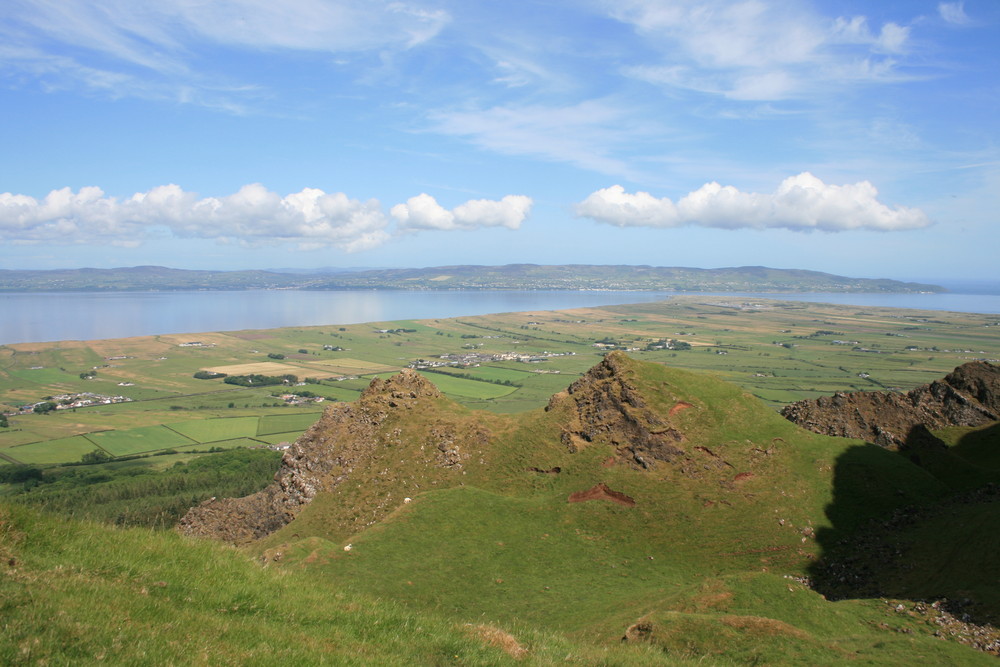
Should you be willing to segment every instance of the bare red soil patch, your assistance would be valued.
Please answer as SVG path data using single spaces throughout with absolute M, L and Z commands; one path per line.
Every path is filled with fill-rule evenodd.
M 681 411 L 688 408 L 695 407 L 691 403 L 684 401 L 678 401 L 669 411 L 668 416 L 672 416 Z
M 744 472 L 736 475 L 733 480 L 735 482 L 740 482 L 754 477 L 754 474 L 751 472 Z
M 612 490 L 603 483 L 600 483 L 586 490 L 575 492 L 568 497 L 568 502 L 572 503 L 603 499 L 611 501 L 625 506 L 632 507 L 637 504 L 634 499 L 620 492 Z

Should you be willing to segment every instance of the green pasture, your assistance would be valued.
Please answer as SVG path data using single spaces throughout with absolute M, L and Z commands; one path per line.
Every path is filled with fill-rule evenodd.
M 167 449 L 174 449 L 191 444 L 195 441 L 163 425 L 137 428 L 124 431 L 109 431 L 87 434 L 86 438 L 102 449 L 114 456 L 122 456 L 150 452 Z
M 257 434 L 259 437 L 305 431 L 318 420 L 323 412 L 311 412 L 306 413 L 266 415 L 260 418 Z
M 52 368 L 45 367 L 41 368 L 31 368 L 14 370 L 9 372 L 12 377 L 39 385 L 53 386 L 72 385 L 83 385 L 84 381 L 79 378 L 79 373 L 89 369 L 81 369 L 74 374 L 65 371 L 58 368 Z
M 322 396 L 330 400 L 349 402 L 355 400 L 363 389 L 363 386 L 356 389 L 351 389 L 339 383 L 332 383 L 328 384 L 309 385 L 308 390 L 314 393 L 318 396 Z M 365 386 L 368 386 L 366 381 Z
M 91 440 L 83 436 L 68 437 L 48 441 L 17 446 L 3 450 L 5 454 L 24 464 L 54 464 L 75 461 L 79 461 L 83 455 L 100 448 Z
M 24 431 L 18 428 L 12 427 L 5 429 L 0 429 L 0 450 L 10 447 L 36 442 L 40 439 L 33 433 Z
M 179 452 L 203 451 L 210 448 L 222 449 L 251 448 L 259 447 L 266 443 L 261 439 L 246 437 L 212 441 L 175 448 Z
M 255 417 L 233 417 L 230 418 L 202 419 L 170 424 L 169 428 L 198 443 L 205 443 L 256 436 L 261 418 Z
M 254 440 L 269 444 L 278 444 L 284 442 L 290 443 L 294 441 L 303 433 L 305 429 L 302 430 L 257 436 Z
M 466 374 L 489 381 L 509 381 L 517 383 L 533 375 L 530 371 L 522 371 L 493 366 L 483 366 L 465 369 L 457 369 L 453 372 L 458 373 Z M 447 372 L 452 372 L 446 369 Z
M 419 372 L 443 393 L 450 396 L 475 399 L 495 399 L 512 393 L 517 389 L 513 387 L 455 377 L 441 373 L 431 373 Z

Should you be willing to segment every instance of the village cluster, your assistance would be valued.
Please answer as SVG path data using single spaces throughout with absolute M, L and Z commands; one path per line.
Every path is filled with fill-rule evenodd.
M 407 367 L 415 369 L 422 369 L 452 366 L 453 367 L 472 367 L 487 363 L 506 361 L 512 361 L 524 363 L 540 363 L 554 357 L 571 356 L 576 352 L 544 352 L 537 354 L 525 354 L 516 352 L 492 353 L 466 352 L 440 355 L 436 360 L 418 359 L 409 363 Z
M 20 406 L 18 414 L 26 414 L 34 412 L 43 412 L 51 410 L 60 410 L 128 402 L 134 400 L 124 396 L 110 396 L 87 392 L 53 396 L 37 402 Z

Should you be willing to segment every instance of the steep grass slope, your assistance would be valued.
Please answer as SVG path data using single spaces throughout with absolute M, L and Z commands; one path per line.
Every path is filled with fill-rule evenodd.
M 463 411 L 439 397 L 410 398 L 368 396 L 384 407 L 378 429 L 365 435 L 369 453 L 316 484 L 324 489 L 291 522 L 255 546 L 270 562 L 307 571 L 328 586 L 396 599 L 411 608 L 514 627 L 525 624 L 603 645 L 626 639 L 655 646 L 668 658 L 711 656 L 718 660 L 778 662 L 817 661 L 978 660 L 978 653 L 930 637 L 937 627 L 918 617 L 904 617 L 880 601 L 829 602 L 803 584 L 828 546 L 850 535 L 869 522 L 905 507 L 933 504 L 951 493 L 947 484 L 903 456 L 855 441 L 814 435 L 792 425 L 731 384 L 613 354 L 539 411 L 510 422 Z M 358 446 L 342 433 L 328 443 L 333 452 Z

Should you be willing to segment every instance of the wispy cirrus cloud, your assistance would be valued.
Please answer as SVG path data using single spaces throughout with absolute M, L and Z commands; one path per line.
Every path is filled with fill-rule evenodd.
M 801 231 L 817 230 L 831 232 L 854 230 L 896 231 L 927 227 L 931 222 L 921 210 L 902 206 L 893 208 L 879 201 L 877 188 L 867 181 L 844 185 L 829 185 L 807 172 L 783 180 L 774 193 L 743 192 L 731 186 L 722 186 L 716 182 L 708 183 L 675 202 L 668 198 L 657 198 L 647 192 L 628 193 L 619 184 L 596 191 L 576 206 L 576 215 L 621 227 L 641 227 L 670 228 L 688 225 L 727 229 L 760 229 L 779 228 Z
M 392 220 L 377 200 L 360 201 L 340 192 L 328 193 L 315 187 L 282 196 L 258 184 L 250 184 L 227 196 L 200 198 L 172 183 L 124 198 L 109 197 L 98 187 L 53 190 L 41 200 L 22 194 L 0 193 L 0 241 L 9 244 L 86 244 L 105 243 L 133 247 L 160 236 L 240 242 L 250 246 L 268 243 L 292 243 L 303 249 L 332 247 L 349 252 L 368 250 L 388 242 L 395 234 L 432 230 L 443 231 L 464 230 L 500 226 L 517 230 L 530 212 L 532 200 L 524 195 L 509 195 L 499 200 L 472 199 L 449 211 L 440 206 L 432 196 L 422 194 L 392 208 Z
M 0 7 L 0 36 L 6 48 L 0 49 L 0 64 L 10 78 L 26 72 L 44 86 L 65 89 L 77 86 L 85 89 L 106 91 L 112 87 L 101 81 L 114 82 L 113 95 L 177 101 L 236 111 L 249 90 L 251 100 L 259 84 L 249 73 L 226 71 L 227 58 L 217 58 L 218 49 L 242 50 L 244 54 L 282 51 L 336 54 L 405 50 L 432 40 L 450 21 L 449 13 L 413 2 L 389 0 L 290 0 L 278 3 L 255 0 L 222 0 L 206 3 L 169 0 L 153 3 L 136 3 L 102 0 L 80 3 L 49 0 L 11 0 Z
M 630 145 L 663 129 L 654 127 L 654 123 L 641 117 L 624 104 L 605 99 L 566 104 L 512 104 L 481 109 L 437 110 L 429 115 L 431 131 L 462 138 L 482 148 L 504 154 L 529 156 L 555 162 L 570 163 L 581 168 L 611 175 L 634 177 L 634 170 L 627 162 L 613 156 Z
M 723 96 L 733 100 L 770 101 L 800 98 L 837 84 L 898 80 L 908 76 L 900 70 L 898 58 L 909 49 L 910 28 L 890 21 L 873 29 L 865 16 L 826 17 L 803 5 L 762 1 L 736 2 L 729 0 L 624 0 L 606 4 L 608 15 L 635 28 L 661 56 L 660 61 L 637 63 L 624 68 L 625 74 L 651 83 Z
M 964 26 L 971 25 L 972 21 L 965 11 L 964 6 L 964 2 L 941 2 L 938 6 L 938 11 L 941 18 L 947 23 L 959 26 Z

